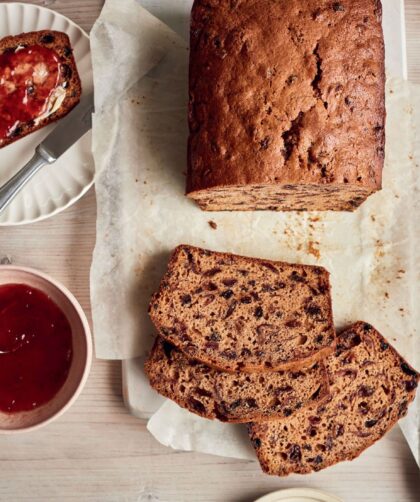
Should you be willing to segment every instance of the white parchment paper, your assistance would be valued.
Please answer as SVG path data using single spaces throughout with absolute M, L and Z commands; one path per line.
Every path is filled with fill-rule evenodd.
M 132 0 L 108 0 L 93 30 L 91 39 L 94 67 L 96 110 L 93 132 L 93 147 L 97 173 L 96 187 L 98 208 L 97 239 L 91 272 L 91 294 L 96 352 L 98 357 L 113 359 L 135 358 L 132 363 L 137 366 L 150 347 L 155 333 L 147 315 L 147 305 L 163 274 L 170 251 L 178 244 L 185 243 L 252 256 L 324 265 L 331 273 L 335 322 L 338 328 L 359 319 L 373 323 L 415 367 L 420 368 L 419 308 L 419 239 L 416 224 L 420 219 L 418 173 L 419 168 L 420 88 L 395 79 L 389 79 L 387 91 L 388 122 L 384 189 L 373 196 L 355 213 L 205 213 L 184 197 L 187 129 L 186 121 L 188 54 L 185 39 L 175 33 Z M 156 399 L 144 379 L 139 378 L 139 394 L 148 413 L 162 406 L 149 422 L 149 429 L 160 442 L 179 449 L 190 449 L 249 459 L 250 449 L 243 436 L 243 428 L 214 423 L 198 418 L 170 403 Z M 419 455 L 419 409 L 413 406 L 403 426 L 417 460 Z M 174 1 L 183 13 L 187 0 Z M 179 20 L 177 25 L 181 34 L 186 22 Z M 216 230 L 208 222 L 216 222 Z

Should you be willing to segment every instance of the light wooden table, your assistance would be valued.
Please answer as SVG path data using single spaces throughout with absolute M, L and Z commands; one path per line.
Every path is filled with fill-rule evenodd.
M 0 501 L 37 500 L 158 501 L 173 502 L 177 501 L 248 502 L 272 490 L 296 486 L 309 486 L 326 489 L 342 497 L 347 502 L 420 502 L 420 480 L 419 471 L 398 428 L 354 462 L 342 464 L 315 475 L 278 479 L 263 475 L 256 462 L 239 461 L 200 454 L 175 452 L 158 444 L 147 431 L 144 423 L 130 416 L 124 408 L 121 393 L 121 366 L 119 362 L 95 360 L 87 386 L 79 400 L 66 415 L 45 429 L 31 434 L 11 437 L 0 436 Z M 95 195 L 92 189 L 82 200 L 63 213 L 44 222 L 24 227 L 0 228 L 0 261 L 35 267 L 53 275 L 75 293 L 86 312 L 90 313 L 89 294 L 89 269 L 95 238 Z M 88 30 L 100 12 L 102 0 L 40 0 L 31 2 L 52 8 L 66 15 Z M 409 75 L 412 80 L 420 82 L 420 0 L 406 0 L 409 65 Z

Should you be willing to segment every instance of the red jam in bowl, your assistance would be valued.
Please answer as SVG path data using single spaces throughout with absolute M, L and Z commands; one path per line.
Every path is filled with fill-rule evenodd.
M 60 67 L 59 56 L 53 49 L 35 45 L 5 51 L 0 57 L 0 141 L 16 133 L 20 124 L 30 122 L 40 117 L 48 108 L 50 97 L 59 84 L 60 78 Z
M 56 395 L 67 379 L 72 360 L 72 335 L 70 323 L 58 306 L 42 291 L 23 284 L 0 285 L 0 412 L 11 413 L 32 410 L 48 402 Z

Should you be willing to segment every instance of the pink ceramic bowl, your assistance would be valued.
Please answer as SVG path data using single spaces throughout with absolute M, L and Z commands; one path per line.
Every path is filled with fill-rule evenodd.
M 51 298 L 60 308 L 68 319 L 72 329 L 73 357 L 72 362 L 67 380 L 52 400 L 36 409 L 30 411 L 11 414 L 0 413 L 0 433 L 7 434 L 30 431 L 43 426 L 53 421 L 66 411 L 75 401 L 81 392 L 87 380 L 91 365 L 92 357 L 92 343 L 89 325 L 85 315 L 80 305 L 74 296 L 62 285 L 47 275 L 34 269 L 5 265 L 0 265 L 0 285 L 7 284 L 25 284 L 41 290 Z

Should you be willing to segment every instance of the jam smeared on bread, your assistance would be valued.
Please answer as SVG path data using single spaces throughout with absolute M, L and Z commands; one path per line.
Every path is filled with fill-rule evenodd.
M 7 51 L 0 55 L 0 140 L 4 140 L 11 135 L 20 124 L 38 120 L 48 109 L 51 97 L 59 85 L 60 81 L 60 66 L 58 54 L 52 49 L 35 45 L 27 47 L 18 48 L 13 51 Z
M 196 361 L 191 360 L 180 351 L 158 337 L 145 367 L 151 385 L 156 391 L 192 412 L 208 419 L 218 419 L 225 422 L 245 423 L 254 420 L 269 420 L 274 418 L 291 416 L 296 410 L 304 408 L 310 404 L 323 402 L 328 394 L 328 377 L 324 364 L 321 362 L 306 370 L 296 371 L 257 373 L 227 373 L 216 370 Z
M 320 267 L 284 263 L 238 256 L 233 254 L 214 252 L 182 244 L 175 249 L 159 290 L 152 299 L 150 305 L 150 315 L 161 337 L 174 345 L 190 357 L 223 371 L 232 372 L 238 371 L 251 372 L 291 369 L 314 363 L 332 352 L 335 346 L 335 332 L 333 324 L 329 278 L 328 272 Z
M 343 0 L 339 2 L 328 0 L 248 0 L 244 1 L 196 0 L 192 9 L 189 96 L 189 161 L 186 193 L 204 210 L 338 210 L 353 211 L 371 194 L 380 189 L 384 159 L 385 93 L 384 43 L 381 22 L 381 0 Z
M 263 470 L 269 474 L 284 476 L 293 473 L 307 473 L 320 470 L 341 461 L 353 459 L 379 439 L 401 418 L 406 414 L 408 406 L 413 400 L 420 376 L 370 324 L 358 322 L 337 336 L 337 351 L 325 361 L 329 375 L 330 396 L 327 402 L 297 411 L 291 418 L 265 423 L 252 423 L 249 427 L 249 433 Z
M 80 101 L 81 85 L 68 37 L 65 33 L 50 31 L 41 31 L 7 37 L 0 40 L 0 148 L 66 115 Z

